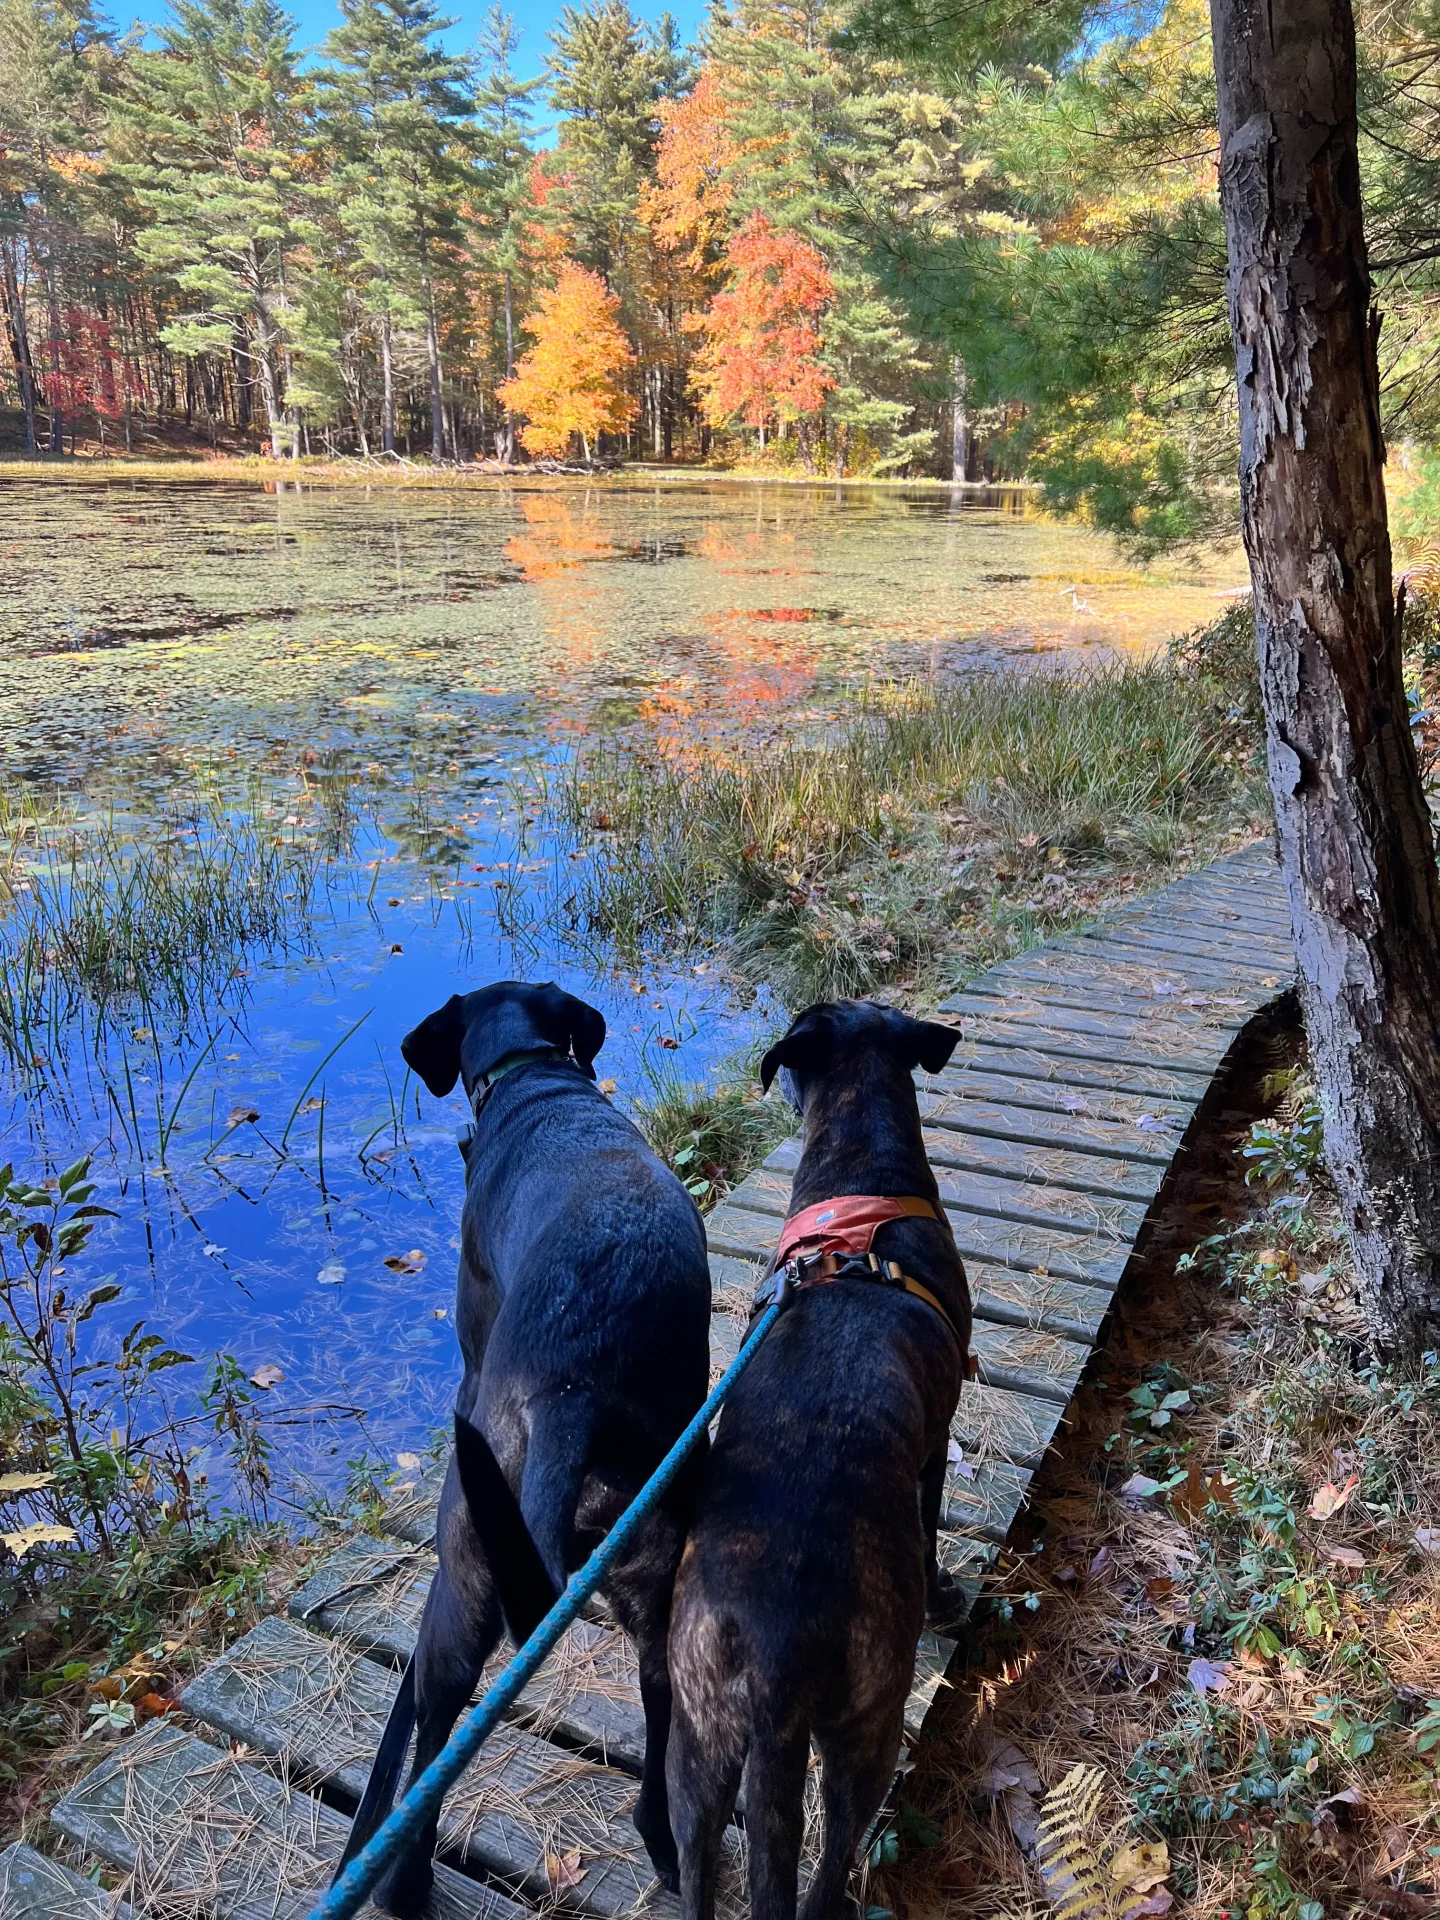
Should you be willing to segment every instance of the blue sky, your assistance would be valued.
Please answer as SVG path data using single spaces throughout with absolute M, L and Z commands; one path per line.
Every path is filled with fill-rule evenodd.
M 561 13 L 565 0 L 504 0 L 508 11 L 512 11 L 522 37 L 515 67 L 523 77 L 540 72 L 548 47 L 547 35 Z M 341 18 L 335 0 L 285 0 L 286 9 L 297 22 L 297 39 L 303 47 L 315 46 Z M 703 0 L 671 0 L 668 9 L 663 0 L 631 0 L 632 9 L 639 18 L 655 21 L 667 10 L 675 16 L 684 39 L 692 39 L 698 30 L 704 11 Z M 474 45 L 482 8 L 475 0 L 440 0 L 444 12 L 458 17 L 458 24 L 445 36 L 446 44 L 459 51 Z

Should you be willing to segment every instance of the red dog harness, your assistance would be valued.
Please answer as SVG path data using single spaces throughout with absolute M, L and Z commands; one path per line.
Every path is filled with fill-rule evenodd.
M 775 1257 L 775 1268 L 754 1296 L 752 1315 L 791 1292 L 843 1278 L 860 1278 L 899 1288 L 924 1302 L 936 1312 L 964 1350 L 958 1331 L 937 1296 L 905 1273 L 896 1262 L 882 1262 L 871 1249 L 877 1228 L 901 1218 L 927 1218 L 948 1226 L 931 1202 L 923 1198 L 847 1195 L 804 1209 L 785 1222 Z

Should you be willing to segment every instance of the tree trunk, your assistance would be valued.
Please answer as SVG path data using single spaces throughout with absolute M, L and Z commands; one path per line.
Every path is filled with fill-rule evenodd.
M 395 396 L 391 318 L 388 307 L 382 312 L 380 335 L 383 392 L 382 407 L 382 451 L 388 455 L 395 453 Z
M 1302 1003 L 1325 1127 L 1326 1157 L 1348 1225 L 1366 1314 L 1376 1348 L 1406 1366 L 1440 1344 L 1440 880 L 1402 683 L 1400 610 L 1392 591 L 1373 311 L 1363 234 L 1357 154 L 1355 34 L 1350 0 L 1212 0 L 1231 308 L 1240 404 L 1243 526 L 1254 592 L 1270 779 L 1300 973 Z
M 963 357 L 957 354 L 953 359 L 952 436 L 952 482 L 964 482 L 967 472 L 969 433 L 967 403 L 968 375 Z
M 9 338 L 24 412 L 27 452 L 32 456 L 37 452 L 35 418 L 35 383 L 24 304 L 12 242 L 0 243 L 0 292 L 3 296 Z
M 511 272 L 506 268 L 503 277 L 504 311 L 506 354 L 506 381 L 513 379 L 515 368 L 514 341 L 515 332 L 514 317 L 513 284 Z M 508 465 L 513 457 L 514 443 L 514 414 L 507 404 L 503 434 L 498 443 L 502 464 Z

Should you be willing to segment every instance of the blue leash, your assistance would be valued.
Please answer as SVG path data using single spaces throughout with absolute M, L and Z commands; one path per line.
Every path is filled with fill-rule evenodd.
M 629 1544 L 643 1520 L 670 1484 L 786 1303 L 783 1295 L 766 1310 L 705 1402 L 633 1502 L 567 1586 L 537 1628 L 439 1754 L 312 1911 L 308 1920 L 351 1920 L 395 1857 L 438 1813 L 445 1796 Z

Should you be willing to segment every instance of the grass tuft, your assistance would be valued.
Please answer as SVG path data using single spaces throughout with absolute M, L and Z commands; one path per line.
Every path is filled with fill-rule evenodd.
M 687 1081 L 674 1071 L 652 1067 L 650 1093 L 633 1103 L 633 1117 L 659 1156 L 678 1173 L 703 1211 L 716 1204 L 795 1129 L 796 1119 L 784 1102 L 761 1095 L 754 1061 L 736 1062 L 734 1073 L 712 1087 Z

